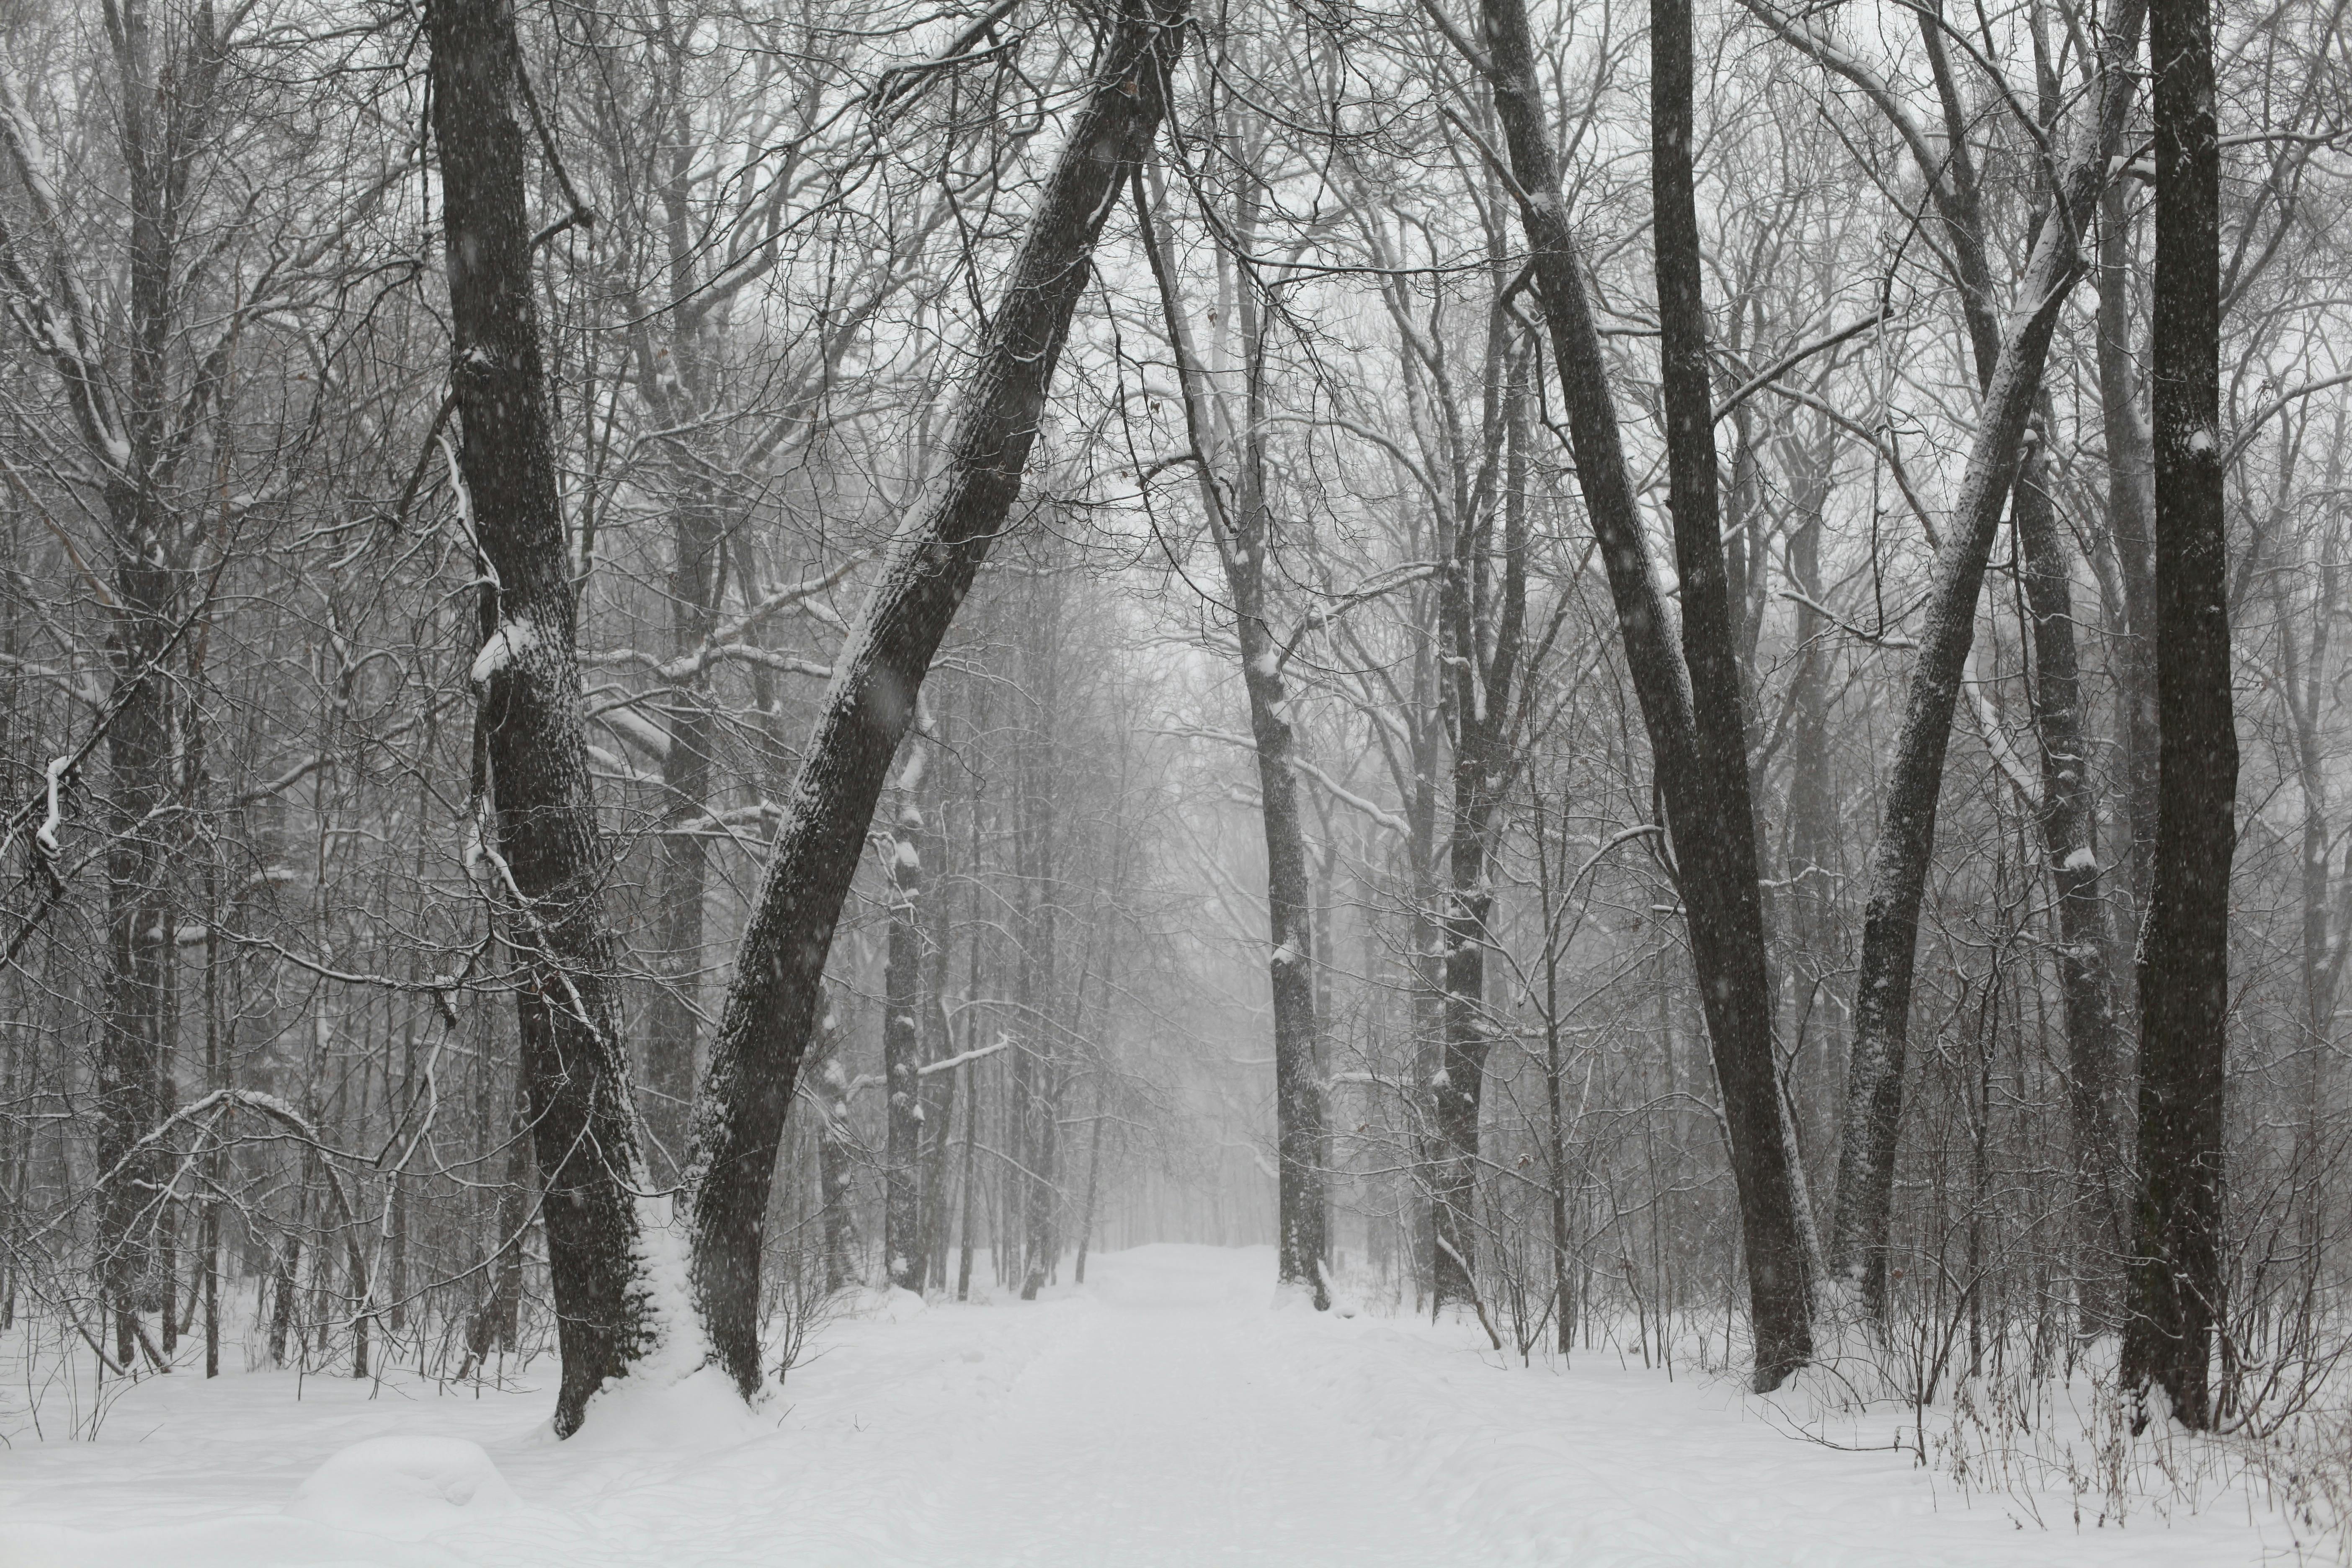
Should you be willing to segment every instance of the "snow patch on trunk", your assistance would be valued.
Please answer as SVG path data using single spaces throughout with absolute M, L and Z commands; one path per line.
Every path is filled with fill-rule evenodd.
M 469 672 L 469 682 L 477 690 L 486 688 L 496 677 L 540 644 L 541 635 L 536 623 L 525 617 L 502 622 L 479 648 Z

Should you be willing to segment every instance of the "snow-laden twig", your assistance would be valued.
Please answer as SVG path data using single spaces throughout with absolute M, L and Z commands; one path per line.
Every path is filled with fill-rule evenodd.
M 1817 600 L 1797 591 L 1782 590 L 1778 596 L 1812 610 L 1841 630 L 1866 644 L 1896 651 L 1916 650 L 1918 645 L 1916 640 L 1900 635 L 1885 632 L 1874 633 L 1863 629 Z
M 47 858 L 54 858 L 61 852 L 58 835 L 61 825 L 60 780 L 76 760 L 69 754 L 54 757 L 45 768 L 46 814 L 32 837 Z
M 1010 1037 L 1003 1037 L 993 1043 L 919 1067 L 917 1070 L 919 1076 L 927 1076 L 951 1070 L 961 1066 L 998 1053 L 1007 1048 L 1013 1042 Z

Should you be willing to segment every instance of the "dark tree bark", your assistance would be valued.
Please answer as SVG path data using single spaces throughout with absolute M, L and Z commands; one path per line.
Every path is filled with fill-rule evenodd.
M 2159 742 L 2158 810 L 2150 904 L 2138 967 L 2142 1016 L 2138 1195 L 2122 1365 L 2126 1387 L 2168 1395 L 2171 1415 L 2193 1428 L 2210 1424 L 2210 1365 L 2213 1328 L 2223 1305 L 2221 1249 L 2230 885 L 2238 757 L 2231 695 L 2222 447 L 2219 418 L 2220 268 L 2220 149 L 2214 104 L 2211 22 L 2207 0 L 2154 0 L 2150 7 L 2156 163 L 2156 261 L 2153 311 L 2156 655 Z
M 1809 1272 L 1772 1044 L 1772 1003 L 1755 878 L 1752 816 L 1729 810 L 1707 763 L 1718 736 L 1703 744 L 1643 537 L 1638 507 L 1625 462 L 1605 354 L 1582 280 L 1583 261 L 1562 201 L 1557 160 L 1523 0 L 1482 0 L 1486 70 L 1519 189 L 1534 279 L 1558 365 L 1578 476 L 1606 571 L 1672 833 L 1688 930 L 1724 1103 L 1749 1283 L 1758 1388 L 1773 1388 L 1811 1355 Z
M 1695 932 L 1700 902 L 1690 884 L 1695 871 L 1717 882 L 1707 893 L 1730 937 L 1719 974 L 1700 969 L 1700 987 L 1731 1004 L 1707 1015 L 1727 1117 L 1771 1118 L 1771 1133 L 1751 1125 L 1746 1140 L 1779 1152 L 1769 1200 L 1742 1204 L 1757 1237 L 1748 1247 L 1748 1268 L 1765 1275 L 1755 1285 L 1758 1384 L 1769 1388 L 1808 1355 L 1811 1261 L 1804 1243 L 1803 1174 L 1790 1149 L 1773 1048 L 1773 992 L 1764 953 L 1764 916 L 1734 613 L 1727 584 L 1715 453 L 1715 409 L 1707 370 L 1707 314 L 1691 156 L 1691 10 L 1688 0 L 1651 0 L 1651 167 L 1658 239 L 1658 355 L 1667 446 L 1667 504 L 1675 516 L 1675 565 L 1682 577 L 1682 658 L 1691 683 L 1691 815 L 1710 824 L 1717 844 L 1706 870 L 1694 864 L 1679 826 L 1675 837 Z M 1727 1070 L 1727 1043 L 1738 1046 L 1738 1059 Z
M 814 1018 L 824 961 L 872 814 L 932 656 L 1013 506 L 1074 307 L 1087 284 L 1094 242 L 1123 181 L 1148 146 L 1162 112 L 1167 75 L 1181 46 L 1181 5 L 1126 0 L 1099 55 L 1093 89 L 1051 174 L 982 344 L 942 475 L 921 522 L 903 537 L 845 648 L 793 791 L 714 1040 L 695 1126 L 693 1274 L 718 1355 L 746 1393 L 758 1388 L 759 1241 L 782 1132 Z
M 1556 866 L 1551 858 L 1542 790 L 1539 784 L 1528 792 L 1533 811 L 1533 844 L 1538 864 L 1538 912 L 1541 920 L 1546 1140 L 1551 1284 L 1556 1350 L 1564 1357 L 1573 1351 L 1573 1329 L 1571 1274 L 1572 1235 L 1569 1215 L 1569 1121 L 1563 1101 L 1564 1069 L 1559 975 L 1564 912 L 1560 906 L 1575 896 L 1575 887 L 1563 884 L 1564 865 Z
M 947 1285 L 947 1253 L 950 1232 L 946 1204 L 951 1189 L 949 1180 L 951 1135 L 959 1098 L 957 1088 L 962 1068 L 935 1073 L 924 1098 L 924 1137 L 929 1140 L 922 1161 L 920 1200 L 925 1284 L 929 1289 L 945 1289 Z M 933 1053 L 935 1059 L 945 1053 Z
M 221 858 L 216 847 L 207 847 L 204 885 L 205 908 L 204 1058 L 205 1089 L 209 1093 L 228 1087 L 225 1060 L 220 869 Z M 202 1207 L 200 1238 L 205 1377 L 219 1376 L 221 1337 L 220 1295 L 222 1251 L 220 1194 L 227 1192 L 227 1152 L 215 1148 L 205 1156 L 205 1179 L 210 1191 Z M 5 1316 L 5 1304 L 0 1304 L 0 1316 Z
M 1278 1279 L 1308 1292 L 1318 1310 L 1329 1304 L 1322 1270 L 1326 1251 L 1324 1184 L 1320 1163 L 1325 1103 L 1316 1058 L 1318 1034 L 1314 988 L 1311 888 L 1293 762 L 1297 745 L 1268 611 L 1265 568 L 1268 518 L 1265 502 L 1262 443 L 1247 440 L 1240 540 L 1255 542 L 1244 568 L 1235 550 L 1232 585 L 1261 795 L 1261 824 L 1266 847 L 1270 951 L 1268 969 L 1272 1000 L 1277 1128 Z
M 104 1002 L 93 1086 L 96 1167 L 110 1175 L 98 1205 L 100 1273 L 115 1324 L 117 1362 L 128 1366 L 134 1353 L 138 1317 L 152 1295 L 158 1261 L 154 1237 L 165 1151 L 143 1140 L 163 1118 L 167 936 L 173 919 L 163 883 L 167 857 L 157 815 L 169 797 L 173 745 L 167 673 L 160 668 L 180 595 L 163 517 L 149 487 L 110 487 L 110 517 L 116 532 L 115 605 L 109 650 L 115 688 L 113 721 L 108 731 L 110 784 L 106 804 L 108 939 Z
M 482 603 L 482 648 L 474 669 L 497 842 L 486 847 L 509 904 L 509 940 L 524 972 L 518 995 L 523 1080 L 545 1195 L 542 1208 L 562 1365 L 554 1426 L 560 1436 L 576 1430 L 588 1398 L 680 1326 L 648 1277 L 649 1222 L 635 1195 L 646 1190 L 617 1005 L 613 943 L 600 893 L 607 861 L 593 808 L 583 723 L 570 559 L 560 510 L 532 289 L 532 234 L 525 202 L 526 130 L 518 121 L 520 66 L 510 0 L 435 0 L 428 11 L 434 135 L 441 160 L 461 475 L 489 587 Z
M 973 1211 L 977 1192 L 976 1157 L 982 1109 L 978 1090 L 978 1064 L 969 1064 L 961 1070 L 974 1080 L 967 1086 L 965 1124 L 960 1186 L 959 1247 L 956 1289 L 957 1301 L 968 1300 L 974 1258 Z
M 971 1135 L 978 1109 L 976 1067 L 968 1065 L 929 1075 L 937 1087 L 934 1103 L 927 1108 L 927 1131 L 933 1140 L 924 1195 L 927 1232 L 936 1283 L 944 1289 L 949 1282 L 949 1244 L 959 1222 L 966 1229 L 962 1274 L 968 1280 Z M 967 943 L 967 997 L 979 995 L 983 931 L 980 905 L 984 847 L 985 747 L 991 709 L 989 687 L 983 682 L 973 694 L 971 721 L 959 737 L 958 751 L 969 785 L 966 800 L 966 848 L 961 866 Z M 931 999 L 924 1022 L 932 1043 L 928 1054 L 935 1064 L 956 1054 L 955 1033 L 947 1003 L 952 931 L 943 896 L 935 896 Z M 967 1148 L 961 1182 L 950 1183 L 954 1111 L 959 1099 L 964 1102 Z M 961 1192 L 961 1213 L 951 1221 L 948 1206 L 950 1191 Z M 937 840 L 944 852 L 948 843 L 944 824 Z
M 2039 398 L 2042 371 L 2063 303 L 2083 268 L 2080 244 L 2120 142 L 2132 89 L 2129 64 L 2137 49 L 2145 0 L 2115 0 L 2103 36 L 2097 120 L 2066 165 L 2034 243 L 2010 322 L 1985 384 L 1983 407 L 1951 523 L 1937 559 L 1927 619 L 1912 671 L 1903 722 L 1889 772 L 1865 916 L 1840 1148 L 1839 1184 L 1831 1244 L 1831 1267 L 1874 1315 L 1885 1307 L 1895 1154 L 1898 1143 L 1918 918 L 1932 855 L 1945 759 L 1966 661 L 1973 642 L 1978 596 L 2003 508 L 2015 484 L 2028 419 Z

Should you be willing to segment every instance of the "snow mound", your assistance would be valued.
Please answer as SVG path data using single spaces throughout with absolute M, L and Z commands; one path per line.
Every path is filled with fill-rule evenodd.
M 705 1365 L 679 1378 L 642 1363 L 628 1375 L 609 1382 L 589 1402 L 579 1431 L 562 1445 L 566 1450 L 602 1453 L 650 1450 L 666 1456 L 729 1447 L 775 1433 L 774 1415 L 762 1418 L 740 1394 L 730 1376 L 719 1365 Z
M 518 1500 L 485 1450 L 474 1441 L 446 1437 L 388 1436 L 365 1440 L 334 1454 L 299 1486 L 284 1510 L 288 1514 L 330 1526 L 410 1541 L 510 1508 Z

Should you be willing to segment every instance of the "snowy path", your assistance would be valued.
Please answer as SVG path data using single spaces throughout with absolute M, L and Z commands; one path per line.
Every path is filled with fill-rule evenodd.
M 925 1563 L 1174 1564 L 1344 1563 L 1371 1568 L 1444 1562 L 1461 1546 L 1395 1486 L 1368 1436 L 1288 1387 L 1268 1337 L 1206 1289 L 1186 1302 L 1181 1275 L 1139 1292 L 1134 1269 L 1111 1291 L 1111 1309 L 1085 1315 L 1069 1339 L 1043 1352 L 1006 1399 L 980 1451 L 964 1457 L 886 1542 L 895 1562 Z
M 757 1417 L 689 1394 L 591 1426 L 568 1445 L 544 1438 L 544 1391 L 484 1397 L 363 1387 L 273 1374 L 143 1384 L 112 1414 L 100 1444 L 23 1444 L 0 1454 L 0 1565 L 69 1568 L 383 1564 L 422 1568 L 787 1565 L 791 1568 L 1170 1568 L 1195 1564 L 1384 1568 L 1390 1565 L 1915 1564 L 2227 1564 L 2292 1560 L 2292 1536 L 2275 1521 L 2251 1526 L 2244 1510 L 2078 1531 L 2058 1497 L 2037 1525 L 2004 1496 L 1962 1500 L 1898 1454 L 1836 1452 L 1784 1436 L 1731 1386 L 1583 1358 L 1568 1373 L 1506 1366 L 1453 1327 L 1270 1310 L 1270 1255 L 1153 1247 L 1098 1259 L 1088 1288 L 1034 1304 L 938 1308 L 835 1324 L 791 1382 L 784 1408 Z M 406 1542 L 352 1527 L 384 1523 L 331 1505 L 289 1517 L 284 1505 L 321 1460 L 358 1441 L 387 1436 L 478 1442 L 513 1490 L 511 1502 L 424 1509 Z

